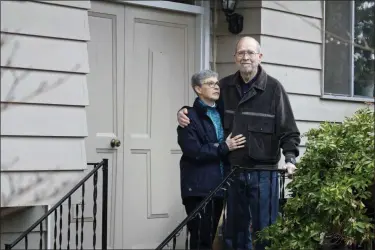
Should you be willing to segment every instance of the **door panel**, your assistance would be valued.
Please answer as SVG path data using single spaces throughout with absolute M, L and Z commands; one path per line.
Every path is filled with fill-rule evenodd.
M 122 220 L 122 201 L 123 179 L 122 181 L 123 150 L 122 146 L 112 148 L 110 143 L 112 139 L 118 139 L 122 142 L 123 134 L 122 130 L 123 126 L 123 108 L 122 108 L 124 76 L 123 70 L 124 64 L 124 11 L 122 5 L 111 4 L 91 1 L 92 7 L 89 13 L 90 41 L 88 44 L 90 72 L 88 79 L 89 105 L 86 110 L 88 126 L 88 136 L 86 140 L 86 144 L 87 158 L 89 162 L 98 162 L 105 158 L 109 159 L 109 167 L 108 226 L 108 248 L 121 248 L 122 244 L 122 227 L 121 223 L 115 223 L 118 219 Z M 92 248 L 92 226 L 93 200 L 92 196 L 93 186 L 91 178 L 85 188 L 88 197 L 85 200 L 85 208 L 87 216 L 84 223 L 85 233 L 85 248 Z M 102 171 L 100 171 L 98 181 L 97 228 L 97 247 L 101 246 L 102 178 Z
M 125 114 L 124 177 L 125 185 L 130 192 L 124 192 L 124 208 L 129 216 L 124 217 L 124 248 L 149 248 L 156 247 L 177 225 L 186 215 L 181 202 L 180 194 L 179 167 L 180 149 L 177 143 L 176 122 L 176 113 L 178 108 L 189 103 L 190 86 L 189 81 L 192 74 L 195 70 L 195 16 L 191 15 L 151 9 L 126 6 L 125 15 L 125 37 L 127 38 L 125 46 L 125 67 L 126 71 L 125 82 Z

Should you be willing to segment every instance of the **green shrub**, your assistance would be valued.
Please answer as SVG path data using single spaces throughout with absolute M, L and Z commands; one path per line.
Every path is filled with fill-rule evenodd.
M 287 187 L 292 193 L 292 197 L 287 200 L 284 209 L 284 218 L 280 219 L 273 225 L 263 230 L 260 234 L 260 238 L 269 240 L 272 245 L 269 249 L 317 249 L 329 239 L 340 239 L 346 244 L 358 243 L 369 240 L 373 235 L 371 228 L 370 217 L 366 215 L 365 201 L 371 198 L 369 187 L 375 182 L 375 171 L 374 162 L 375 158 L 374 141 L 374 112 L 369 108 L 365 108 L 356 112 L 352 117 L 348 118 L 342 123 L 322 123 L 318 129 L 312 129 L 306 133 L 308 140 L 305 154 L 297 165 L 298 170 Z

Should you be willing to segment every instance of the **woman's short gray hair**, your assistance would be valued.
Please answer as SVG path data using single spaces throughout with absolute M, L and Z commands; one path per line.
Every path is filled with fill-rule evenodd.
M 196 86 L 202 86 L 202 84 L 204 81 L 205 80 L 212 77 L 218 78 L 218 73 L 214 71 L 210 70 L 202 70 L 197 73 L 194 74 L 191 79 L 191 85 L 194 90 Z

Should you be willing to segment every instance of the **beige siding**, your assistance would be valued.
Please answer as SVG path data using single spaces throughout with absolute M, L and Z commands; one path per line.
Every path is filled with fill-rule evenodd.
M 305 121 L 323 122 L 324 121 L 337 122 L 341 122 L 345 117 L 350 116 L 358 109 L 364 106 L 363 104 L 354 102 L 354 103 L 347 102 L 343 101 L 329 100 L 325 100 L 315 96 L 302 95 L 298 94 L 289 94 L 289 98 L 293 109 L 296 120 Z
M 34 223 L 36 219 L 41 217 L 48 209 L 44 206 L 37 206 L 29 208 L 25 208 L 20 211 L 17 211 L 12 214 L 11 215 L 1 219 L 0 228 L 0 239 L 1 245 L 0 249 L 4 249 L 4 244 L 8 244 L 10 243 L 20 236 L 20 232 L 22 232 L 30 227 Z M 40 228 L 38 227 L 29 234 L 28 241 L 28 249 L 39 249 L 40 232 Z M 46 241 L 47 237 L 46 231 L 47 227 L 46 221 L 44 221 L 43 226 L 42 240 L 43 240 L 43 249 L 47 249 Z M 25 241 L 23 240 L 18 244 L 16 245 L 14 249 L 25 249 Z
M 25 170 L 33 171 L 38 170 L 74 170 L 82 168 L 82 157 L 86 155 L 83 141 L 79 138 L 68 138 L 64 137 L 59 139 L 46 136 L 44 137 L 38 137 L 28 140 L 21 137 L 8 136 L 1 139 L 2 148 L 2 162 L 12 162 L 13 159 L 18 159 L 17 163 L 10 171 Z M 63 153 L 69 148 L 69 157 Z
M 298 126 L 302 134 L 306 132 L 311 128 L 317 127 L 323 121 L 341 122 L 346 116 L 350 116 L 358 109 L 363 107 L 363 103 L 321 99 L 323 48 L 322 44 L 323 38 L 323 1 L 241 1 L 236 11 L 244 16 L 244 30 L 239 36 L 228 33 L 228 25 L 220 6 L 218 12 L 218 23 L 214 26 L 216 34 L 215 40 L 217 48 L 216 57 L 212 58 L 221 77 L 234 73 L 236 69 L 233 60 L 234 45 L 240 36 L 248 35 L 252 36 L 260 41 L 264 55 L 262 64 L 266 71 L 280 81 L 288 92 Z M 303 155 L 306 139 L 302 137 L 301 150 Z
M 322 7 L 323 3 L 320 1 L 309 1 L 303 0 L 305 1 L 261 1 L 262 8 L 265 9 L 267 8 L 286 12 L 294 14 L 303 15 L 308 17 L 312 17 L 320 19 L 323 17 Z
M 13 207 L 26 206 L 23 204 L 42 205 L 49 204 L 54 205 L 68 192 L 69 192 L 78 181 L 74 172 L 65 170 L 61 171 L 54 170 L 56 171 L 44 171 L 24 172 L 22 175 L 14 171 L 12 172 L 3 172 L 1 175 L 1 181 L 4 186 L 4 191 L 2 187 L 2 192 L 10 192 L 12 188 L 14 195 L 6 198 L 11 201 Z M 31 189 L 33 189 L 33 193 L 24 190 Z M 76 191 L 75 195 L 80 195 L 80 193 Z M 2 202 L 6 202 L 6 199 L 2 198 Z M 34 218 L 35 222 L 38 218 Z M 72 198 L 73 203 L 75 198 Z
M 13 92 L 13 98 L 14 102 L 22 103 L 49 104 L 73 106 L 84 106 L 89 104 L 86 80 L 86 74 L 77 74 L 65 73 L 50 71 L 35 71 L 11 69 L 3 69 L 2 75 L 1 92 L 1 101 L 5 101 L 7 99 L 7 95 L 11 90 L 16 79 L 25 75 L 25 79 L 20 81 L 22 88 L 17 88 L 17 91 Z M 40 88 L 41 82 L 45 82 L 43 89 L 47 90 L 36 95 L 31 94 Z M 27 80 L 27 84 L 23 83 Z
M 262 48 L 263 58 L 263 62 L 267 63 L 271 63 L 281 65 L 285 65 L 293 67 L 301 67 L 311 69 L 322 69 L 322 64 L 321 45 L 316 43 L 312 43 L 304 42 L 277 37 L 273 37 L 265 35 L 261 35 L 260 40 Z
M 10 67 L 28 69 L 33 69 L 64 72 L 79 73 L 88 73 L 88 61 L 87 46 L 86 42 L 78 41 L 54 39 L 50 39 L 43 37 L 37 37 L 21 35 L 13 35 L 5 34 L 1 36 L 7 43 L 2 47 L 1 60 L 1 66 L 8 66 L 8 59 L 12 58 Z
M 5 243 L 10 243 L 46 212 L 46 205 L 53 205 L 82 178 L 83 171 L 86 167 L 85 137 L 87 136 L 87 126 L 85 108 L 89 103 L 86 76 L 89 72 L 87 45 L 89 39 L 88 12 L 90 1 L 40 1 L 1 1 L 1 38 L 5 43 L 1 49 L 1 103 L 8 105 L 1 112 L 1 206 L 11 207 L 32 206 L 24 210 L 10 214 L 2 219 L 0 236 L 2 250 Z M 28 236 L 28 249 L 39 249 L 40 228 L 38 227 Z M 43 250 L 46 248 L 46 220 L 43 225 Z M 25 242 L 21 241 L 15 248 L 23 250 Z
M 282 12 L 278 10 L 266 9 L 262 8 L 261 13 L 262 22 L 261 25 L 261 34 L 287 38 L 309 42 L 318 43 L 322 43 L 322 34 L 319 28 L 321 26 L 322 20 L 320 19 L 297 15 L 289 13 Z M 285 1 L 282 1 L 281 4 L 285 4 Z M 272 1 L 269 1 L 270 4 Z M 275 21 L 276 18 L 277 24 Z
M 291 67 L 284 65 L 273 64 L 267 63 L 263 63 L 263 67 L 268 73 L 276 78 L 281 82 L 288 93 L 309 95 L 316 96 L 320 96 L 321 90 L 319 84 L 315 84 L 321 82 L 321 71 L 316 69 L 312 69 L 295 67 Z
M 86 76 L 89 72 L 87 44 L 89 38 L 88 15 L 89 1 L 50 1 L 46 3 L 39 1 L 1 1 L 1 38 L 5 43 L 1 49 L 1 68 L 2 72 L 1 95 L 2 108 L 1 115 L 1 185 L 2 195 L 8 196 L 12 189 L 12 182 L 17 192 L 23 184 L 26 191 L 6 205 L 1 198 L 2 206 L 18 206 L 47 205 L 55 201 L 36 198 L 36 194 L 45 191 L 50 191 L 69 183 L 70 187 L 81 178 L 82 170 L 86 168 L 86 156 L 84 140 L 87 135 L 87 126 L 85 108 L 89 103 L 88 98 Z M 43 176 L 43 183 L 36 182 L 39 176 Z M 61 193 L 52 198 L 55 200 L 61 197 Z
M 2 5 L 5 11 L 2 12 L 1 19 L 1 27 L 5 29 L 8 32 L 33 35 L 78 40 L 83 40 L 85 41 L 89 39 L 88 20 L 87 11 L 81 9 L 65 8 L 58 5 L 42 4 L 37 2 L 5 1 Z M 66 20 L 68 16 L 69 22 L 75 25 L 66 25 Z M 14 13 L 23 13 L 22 18 Z M 38 18 L 35 18 L 35 13 L 38 13 Z M 70 3 L 74 1 L 65 1 L 64 2 Z
M 85 110 L 82 108 L 67 106 L 61 106 L 30 104 L 13 104 L 8 106 L 9 108 L 3 112 L 2 117 L 3 121 L 1 124 L 1 129 L 2 135 L 11 136 L 18 136 L 22 135 L 27 136 L 51 136 L 55 137 L 60 136 L 79 137 L 83 137 L 87 135 L 86 116 Z

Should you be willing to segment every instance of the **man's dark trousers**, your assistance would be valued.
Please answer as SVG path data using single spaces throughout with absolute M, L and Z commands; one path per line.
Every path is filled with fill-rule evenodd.
M 219 220 L 222 212 L 223 206 L 223 198 L 217 197 L 210 201 L 203 210 L 199 211 L 201 216 L 197 216 L 192 220 L 187 223 L 187 225 L 190 235 L 190 250 L 198 249 L 198 241 L 199 243 L 199 249 L 212 249 L 212 244 L 215 237 L 216 232 Z M 187 215 L 190 215 L 193 211 L 200 203 L 205 197 L 185 197 L 183 201 Z
M 253 244 L 251 232 L 251 227 L 253 232 L 253 236 L 258 232 L 269 225 L 275 223 L 278 214 L 279 202 L 279 196 L 278 173 L 275 171 L 253 171 L 255 172 L 241 173 L 234 180 L 228 191 L 227 215 L 224 232 L 224 237 L 227 248 L 236 250 L 243 249 L 248 250 L 252 249 L 259 250 L 265 250 L 266 242 L 256 242 L 253 249 Z

